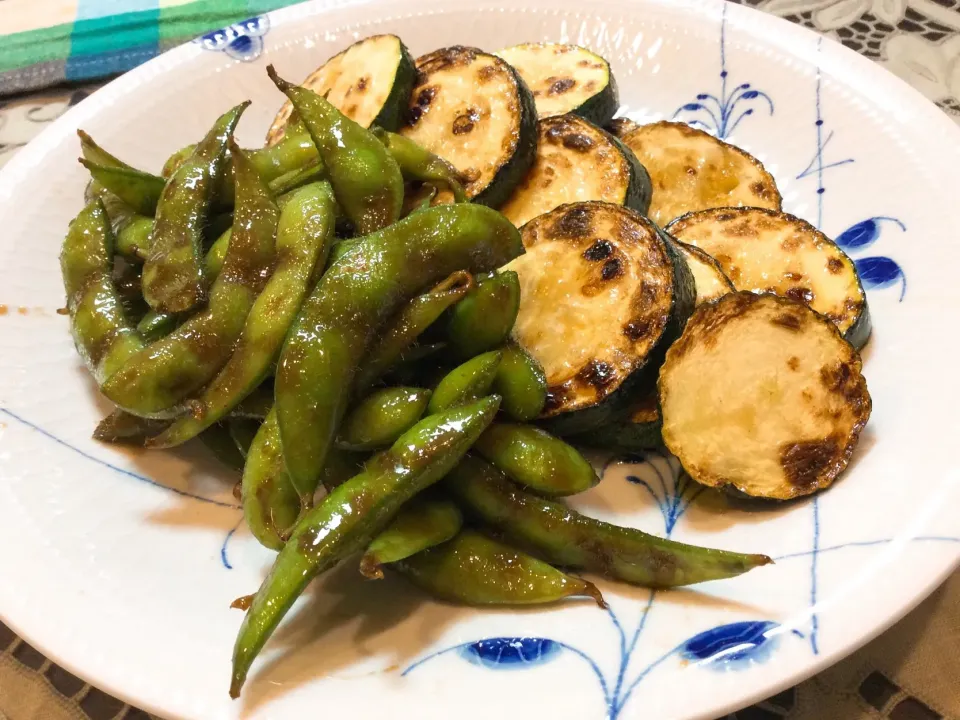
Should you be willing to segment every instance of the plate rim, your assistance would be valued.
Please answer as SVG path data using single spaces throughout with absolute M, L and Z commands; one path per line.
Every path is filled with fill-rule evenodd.
M 672 11 L 685 7 L 704 15 L 721 10 L 745 33 L 756 33 L 758 29 L 769 28 L 772 35 L 787 39 L 783 53 L 816 66 L 849 84 L 852 76 L 866 77 L 902 95 L 910 111 L 920 114 L 924 122 L 936 127 L 960 149 L 960 127 L 916 88 L 875 61 L 867 58 L 830 37 L 758 9 L 725 0 L 600 0 L 599 6 L 651 5 L 667 7 Z M 58 118 L 15 154 L 0 171 L 0 201 L 7 200 L 13 195 L 17 179 L 43 158 L 62 135 L 73 131 L 87 117 L 100 113 L 108 100 L 121 97 L 126 88 L 148 84 L 179 68 L 189 67 L 192 58 L 204 52 L 193 40 L 170 49 L 107 83 Z M 799 664 L 792 664 L 774 681 L 750 684 L 756 688 L 731 700 L 691 716 L 705 720 L 737 710 L 769 697 L 810 678 L 856 652 L 896 624 L 928 598 L 960 567 L 959 549 L 939 572 L 929 574 L 921 589 L 914 589 L 909 599 L 864 632 Z M 51 643 L 37 642 L 27 627 L 0 607 L 0 617 L 11 630 L 51 661 L 91 685 L 132 706 L 161 717 L 168 717 L 169 710 L 137 697 L 129 687 L 100 682 L 96 673 L 86 669 L 104 664 L 83 665 L 59 654 Z M 409 0 L 309 0 L 302 3 L 266 12 L 272 27 L 287 26 L 299 20 L 320 18 L 329 13 L 351 7 L 368 6 L 378 12 L 385 7 L 410 7 Z M 819 43 L 829 54 L 820 53 L 816 62 L 797 46 L 818 37 Z M 85 643 L 71 647 L 83 650 L 86 657 L 99 655 L 95 649 Z M 109 666 L 119 662 L 115 659 L 105 663 Z M 941 478 L 950 471 L 943 467 Z

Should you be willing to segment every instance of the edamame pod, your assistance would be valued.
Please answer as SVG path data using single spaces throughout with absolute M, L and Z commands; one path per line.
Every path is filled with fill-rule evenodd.
M 137 324 L 137 330 L 140 334 L 143 341 L 147 343 L 152 343 L 168 335 L 175 330 L 182 318 L 182 314 L 166 313 L 159 313 L 154 310 L 150 310 L 141 318 Z
M 284 468 L 279 432 L 275 411 L 270 411 L 250 445 L 244 465 L 241 486 L 241 502 L 246 523 L 254 537 L 264 546 L 276 550 L 283 548 L 286 535 L 296 522 L 300 512 L 300 498 Z
M 115 220 L 113 224 L 117 239 L 115 251 L 129 261 L 140 263 L 146 258 L 150 245 L 150 240 L 154 224 L 153 219 L 142 215 L 131 215 L 125 222 L 119 223 Z
M 256 388 L 231 410 L 228 416 L 234 418 L 256 419 L 262 422 L 273 407 L 273 384 L 272 379 L 268 378 Z
M 234 129 L 249 102 L 244 102 L 220 117 L 206 137 L 199 143 L 191 156 L 184 161 L 168 181 L 158 202 L 150 252 L 144 267 L 144 297 L 153 308 L 165 312 L 180 312 L 188 310 L 200 304 L 206 296 L 201 269 L 201 249 L 203 229 L 211 204 L 214 189 L 223 170 L 225 154 Z
M 139 415 L 175 414 L 179 404 L 191 394 L 208 383 L 228 360 L 244 328 L 247 315 L 268 279 L 269 270 L 274 261 L 275 237 L 279 212 L 269 192 L 241 153 L 235 153 L 238 205 L 223 269 L 214 283 L 208 307 L 179 326 L 174 332 L 143 349 L 102 385 L 103 393 L 121 407 Z
M 378 331 L 410 297 L 456 271 L 484 272 L 499 266 L 522 251 L 518 230 L 500 214 L 477 204 L 460 204 L 435 207 L 404 219 L 383 230 L 360 239 L 355 247 L 328 269 L 304 305 L 284 345 L 276 373 L 275 398 L 283 446 L 292 450 L 285 454 L 286 466 L 303 498 L 313 495 L 328 449 L 353 393 L 357 367 Z
M 98 198 L 85 207 L 71 223 L 60 254 L 61 269 L 71 323 L 71 329 L 78 352 L 99 385 L 119 368 L 143 349 L 144 344 L 128 318 L 112 277 L 113 268 L 114 238 L 102 201 Z
M 552 496 L 561 496 L 577 494 L 595 486 L 600 481 L 590 463 L 573 447 L 539 428 L 533 426 L 509 423 L 495 423 L 478 440 L 475 448 L 478 453 L 517 482 L 542 494 Z
M 356 384 L 358 392 L 363 393 L 396 364 L 407 350 L 413 346 L 419 336 L 441 316 L 443 312 L 463 298 L 474 285 L 473 276 L 466 271 L 456 271 L 430 291 L 414 298 L 407 303 L 394 318 L 387 323 L 387 328 L 376 340 L 357 371 Z
M 403 179 L 397 163 L 379 140 L 368 130 L 348 118 L 321 96 L 308 89 L 293 85 L 281 79 L 270 64 L 267 70 L 269 76 L 281 91 L 287 95 L 309 133 L 327 170 L 338 201 L 359 234 L 364 235 L 385 228 L 399 218 L 402 207 L 404 191 Z
M 501 346 L 506 342 L 516 320 L 519 309 L 520 288 L 518 275 L 513 271 L 503 271 L 482 279 L 478 278 L 477 287 L 452 309 L 447 326 L 447 336 L 454 351 L 462 358 L 469 358 Z
M 402 506 L 416 494 L 441 478 L 457 463 L 496 414 L 500 398 L 490 397 L 476 403 L 426 418 L 405 434 L 389 449 L 374 456 L 359 474 L 333 490 L 315 507 L 299 520 L 292 534 L 254 598 L 241 626 L 234 649 L 230 697 L 238 697 L 252 662 L 291 606 L 311 580 L 347 556 L 365 547 L 393 518 Z
M 135 169 L 98 145 L 90 135 L 82 129 L 78 129 L 77 134 L 80 140 L 81 146 L 81 151 L 83 158 L 92 163 L 107 167 L 129 169 Z
M 276 255 L 279 261 L 252 305 L 234 351 L 216 377 L 192 403 L 195 411 L 190 415 L 179 418 L 168 430 L 151 441 L 150 447 L 168 447 L 181 444 L 224 416 L 258 386 L 271 370 L 282 343 L 308 291 L 311 276 L 317 266 L 323 266 L 331 242 L 335 217 L 335 202 L 330 184 L 322 181 L 296 190 L 280 212 L 276 235 Z
M 546 400 L 547 384 L 544 370 L 540 363 L 519 345 L 511 344 L 501 350 L 501 360 L 493 385 L 494 392 L 502 396 L 502 407 L 506 415 L 519 422 L 530 422 L 541 414 Z
M 392 522 L 370 543 L 360 562 L 360 571 L 366 578 L 379 579 L 383 578 L 382 565 L 397 562 L 417 553 L 450 540 L 459 532 L 463 521 L 461 513 L 456 504 L 444 498 L 434 497 L 422 499 L 418 497 L 413 499 L 402 508 Z
M 448 188 L 454 196 L 456 202 L 467 202 L 468 199 L 459 180 L 459 173 L 449 162 L 430 152 L 413 141 L 398 134 L 375 127 L 370 129 L 385 146 L 396 161 L 405 179 L 409 180 L 438 183 Z
M 598 588 L 584 579 L 567 574 L 542 561 L 472 530 L 463 530 L 451 541 L 412 556 L 395 564 L 396 568 L 416 585 L 437 598 L 455 603 L 469 605 L 524 605 L 550 603 L 569 597 L 583 596 L 591 598 L 603 609 L 606 605 Z
M 489 393 L 495 379 L 501 360 L 501 354 L 498 350 L 477 356 L 455 368 L 444 376 L 438 383 L 430 400 L 429 412 L 436 413 L 472 401 Z
M 426 410 L 431 394 L 429 390 L 411 387 L 389 387 L 375 391 L 363 399 L 347 414 L 339 432 L 338 445 L 343 448 L 353 450 L 376 450 L 390 445 L 418 422 Z
M 79 162 L 90 172 L 93 179 L 103 188 L 112 193 L 125 203 L 135 212 L 141 215 L 152 216 L 156 210 L 157 204 L 166 182 L 161 178 L 132 168 L 112 167 L 92 162 L 82 157 Z
M 157 420 L 138 417 L 117 408 L 102 420 L 97 426 L 92 437 L 98 441 L 117 444 L 127 444 L 142 447 L 147 439 L 157 434 L 167 427 L 168 421 Z
M 524 491 L 512 483 L 498 470 L 475 456 L 467 455 L 445 479 L 444 486 L 470 515 L 494 528 L 508 540 L 529 549 L 550 562 L 565 567 L 584 569 L 638 585 L 655 588 L 674 587 L 736 576 L 773 561 L 765 555 L 737 553 L 692 546 L 649 535 L 637 529 L 620 527 L 581 515 L 560 502 L 547 500 Z

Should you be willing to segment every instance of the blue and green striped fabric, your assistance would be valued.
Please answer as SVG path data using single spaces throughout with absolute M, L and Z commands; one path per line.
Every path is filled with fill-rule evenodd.
M 229 28 L 226 35 L 210 35 L 207 43 L 235 42 L 240 53 L 262 34 L 265 24 L 256 16 L 279 7 L 292 4 L 297 0 L 0 0 L 0 97 L 67 82 L 89 81 L 122 73 L 181 43 L 222 28 Z

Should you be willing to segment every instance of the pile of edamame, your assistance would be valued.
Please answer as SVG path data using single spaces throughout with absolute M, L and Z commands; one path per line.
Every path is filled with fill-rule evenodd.
M 198 143 L 174 154 L 160 177 L 131 168 L 81 133 L 82 161 L 91 174 L 86 206 L 72 223 L 62 248 L 61 267 L 75 344 L 103 394 L 118 406 L 94 433 L 101 440 L 170 449 L 198 436 L 242 472 L 240 495 L 249 531 L 266 547 L 279 551 L 274 566 L 250 603 L 235 645 L 231 694 L 236 698 L 258 653 L 310 580 L 362 552 L 357 569 L 372 580 L 394 570 L 439 599 L 471 605 L 544 603 L 578 595 L 604 603 L 596 586 L 569 571 L 583 570 L 650 587 L 671 587 L 742 574 L 770 558 L 687 546 L 581 516 L 560 500 L 597 484 L 597 473 L 575 448 L 531 424 L 541 413 L 546 395 L 545 373 L 533 357 L 508 341 L 520 304 L 517 274 L 497 270 L 523 251 L 518 230 L 496 210 L 466 202 L 452 166 L 395 133 L 361 127 L 312 91 L 286 83 L 270 68 L 270 77 L 291 101 L 298 119 L 276 146 L 241 151 L 232 136 L 248 102 L 227 111 Z M 454 204 L 431 205 L 438 188 L 452 192 Z

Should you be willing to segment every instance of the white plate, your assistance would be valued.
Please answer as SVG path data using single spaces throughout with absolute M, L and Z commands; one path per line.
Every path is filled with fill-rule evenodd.
M 18 155 L 0 175 L 0 301 L 10 308 L 0 324 L 0 617 L 48 656 L 105 690 L 158 714 L 203 720 L 316 716 L 485 719 L 503 714 L 561 718 L 710 718 L 765 697 L 843 657 L 898 619 L 943 580 L 960 558 L 956 457 L 958 378 L 953 327 L 958 304 L 956 206 L 960 175 L 960 129 L 908 86 L 852 52 L 784 21 L 713 0 L 592 1 L 522 0 L 509 8 L 492 1 L 382 0 L 371 3 L 308 3 L 241 24 L 166 54 L 114 82 L 73 109 Z M 384 31 L 400 33 L 416 54 L 455 42 L 494 49 L 522 41 L 545 39 L 583 43 L 611 59 L 627 114 L 637 119 L 696 119 L 760 157 L 778 180 L 786 208 L 839 237 L 864 272 L 876 328 L 865 361 L 875 410 L 850 472 L 818 498 L 751 511 L 727 506 L 677 478 L 676 462 L 610 466 L 600 489 L 576 501 L 587 512 L 693 543 L 769 553 L 779 562 L 737 579 L 661 594 L 603 582 L 610 614 L 582 602 L 529 611 L 460 609 L 433 603 L 394 580 L 366 584 L 349 565 L 314 586 L 260 658 L 240 702 L 227 697 L 230 652 L 242 614 L 227 608 L 232 599 L 256 589 L 272 557 L 241 528 L 230 478 L 200 452 L 130 455 L 93 442 L 89 432 L 106 409 L 72 348 L 66 319 L 54 311 L 64 303 L 56 255 L 68 221 L 80 208 L 84 181 L 74 129 L 83 127 L 121 157 L 156 170 L 170 152 L 202 135 L 217 114 L 244 98 L 254 99 L 239 132 L 242 143 L 258 144 L 281 99 L 263 72 L 268 61 L 294 80 L 358 37 Z

